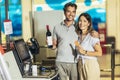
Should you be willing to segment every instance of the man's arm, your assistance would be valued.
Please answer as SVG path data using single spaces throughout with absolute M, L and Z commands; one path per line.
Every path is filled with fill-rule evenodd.
M 99 33 L 97 31 L 93 30 L 92 30 L 90 34 L 92 34 L 90 35 L 96 38 L 99 38 Z
M 53 39 L 53 45 L 52 49 L 56 49 L 57 47 L 57 40 Z

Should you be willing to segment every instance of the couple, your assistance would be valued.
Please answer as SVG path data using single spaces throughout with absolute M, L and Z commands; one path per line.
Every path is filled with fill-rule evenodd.
M 80 80 L 100 80 L 100 71 L 99 66 L 97 60 L 97 56 L 101 56 L 102 54 L 102 52 L 99 39 L 97 38 L 99 37 L 94 37 L 94 35 L 99 34 L 94 31 L 92 31 L 92 23 L 90 15 L 86 13 L 82 13 L 79 17 L 78 19 L 77 26 L 74 20 L 76 13 L 77 5 L 73 3 L 69 2 L 70 3 L 65 4 L 64 9 L 65 20 L 59 24 L 54 27 L 53 34 L 53 49 L 56 49 L 57 47 L 56 65 L 58 67 L 58 71 L 60 78 L 60 80 L 67 80 L 68 77 L 69 79 L 70 80 L 78 80 L 78 74 L 79 72 L 79 76 Z M 75 52 L 72 50 L 76 50 L 77 54 L 77 60 L 76 60 L 73 52 Z M 90 33 L 94 32 L 93 33 L 93 34 Z M 73 49 L 71 47 L 72 45 Z M 78 62 L 78 66 L 77 64 Z

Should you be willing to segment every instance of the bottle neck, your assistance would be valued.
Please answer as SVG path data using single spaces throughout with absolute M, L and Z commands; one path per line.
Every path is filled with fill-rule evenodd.
M 48 32 L 49 30 L 49 25 L 46 25 L 46 28 Z

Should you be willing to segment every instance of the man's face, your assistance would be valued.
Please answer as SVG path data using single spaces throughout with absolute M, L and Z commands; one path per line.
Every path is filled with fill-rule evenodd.
M 76 11 L 75 7 L 70 6 L 66 9 L 65 16 L 68 21 L 73 21 L 75 17 L 76 13 Z

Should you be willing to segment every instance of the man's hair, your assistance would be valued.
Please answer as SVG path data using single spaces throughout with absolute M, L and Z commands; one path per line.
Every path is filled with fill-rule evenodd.
M 77 5 L 75 3 L 69 2 L 65 4 L 64 8 L 63 9 L 65 13 L 67 8 L 67 7 L 72 6 L 70 7 L 75 7 L 75 9 L 77 9 Z

